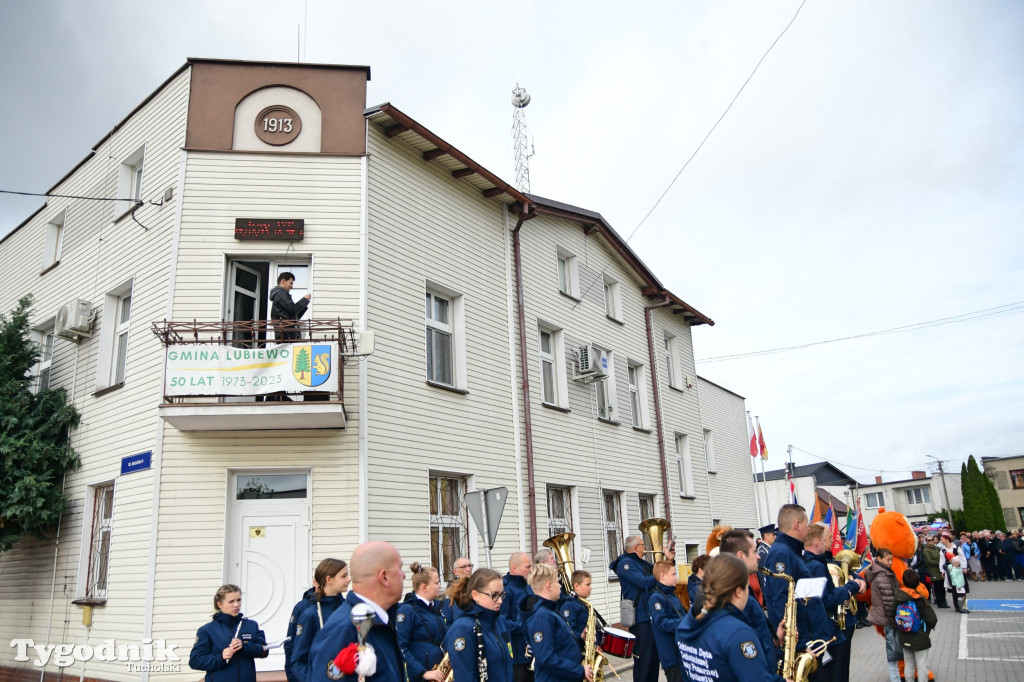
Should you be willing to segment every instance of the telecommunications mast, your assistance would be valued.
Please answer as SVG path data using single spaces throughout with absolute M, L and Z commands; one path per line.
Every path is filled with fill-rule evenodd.
M 533 154 L 532 143 L 528 152 L 524 109 L 532 100 L 526 89 L 519 87 L 518 82 L 512 94 L 512 103 L 514 107 L 513 126 L 512 132 L 515 158 L 516 188 L 521 192 L 530 193 L 530 185 L 528 161 Z

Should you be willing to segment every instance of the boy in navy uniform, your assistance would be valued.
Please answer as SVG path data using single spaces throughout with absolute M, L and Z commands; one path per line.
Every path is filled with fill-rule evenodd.
M 649 603 L 652 620 L 652 627 L 660 661 L 668 682 L 682 682 L 679 654 L 675 639 L 676 629 L 686 613 L 679 598 L 675 594 L 677 579 L 677 571 L 675 565 L 670 562 L 659 561 L 654 565 L 653 574 L 657 581 L 657 585 L 651 592 Z
M 535 564 L 528 577 L 528 582 L 534 594 L 526 598 L 521 605 L 521 613 L 534 658 L 535 679 L 539 682 L 579 682 L 584 679 L 593 681 L 593 669 L 582 664 L 583 658 L 578 639 L 558 612 L 558 600 L 562 591 L 556 569 L 548 564 Z
M 635 623 L 628 629 L 635 637 L 634 655 L 635 659 L 633 673 L 634 682 L 657 682 L 659 674 L 659 657 L 654 639 L 649 608 L 649 597 L 657 582 L 653 575 L 653 565 L 644 559 L 645 547 L 643 538 L 639 534 L 626 537 L 623 553 L 610 564 L 611 571 L 615 572 L 620 582 L 621 599 L 634 603 Z M 674 549 L 670 547 L 665 549 L 665 558 L 674 563 L 675 555 Z
M 579 599 L 589 599 L 592 589 L 592 577 L 589 572 L 582 570 L 577 570 L 572 573 L 571 580 L 573 587 L 573 591 L 563 596 L 559 604 L 559 611 L 570 627 L 574 635 L 581 641 L 589 618 L 588 609 Z

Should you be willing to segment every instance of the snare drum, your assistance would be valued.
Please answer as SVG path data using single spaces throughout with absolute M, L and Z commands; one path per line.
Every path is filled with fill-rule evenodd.
M 610 627 L 605 627 L 603 631 L 603 637 L 601 647 L 602 651 L 613 656 L 624 658 L 632 658 L 635 641 L 635 636 L 627 631 Z

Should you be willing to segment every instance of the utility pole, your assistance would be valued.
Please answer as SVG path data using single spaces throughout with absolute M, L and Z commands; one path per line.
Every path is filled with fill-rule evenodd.
M 931 455 L 925 455 L 928 457 L 936 460 L 938 464 L 941 479 L 942 483 L 945 501 L 945 506 L 947 517 L 946 519 L 949 525 L 951 530 L 957 530 L 953 528 L 952 521 L 951 511 L 949 507 L 949 503 L 948 490 L 946 486 L 946 481 L 944 476 L 943 461 L 936 457 Z

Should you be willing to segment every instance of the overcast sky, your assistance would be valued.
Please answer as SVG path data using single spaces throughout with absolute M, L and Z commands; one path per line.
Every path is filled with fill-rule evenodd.
M 693 334 L 698 359 L 847 337 L 1024 301 L 1024 2 L 808 0 L 710 138 L 629 243 L 669 289 L 716 321 Z M 525 117 L 536 148 L 530 164 L 532 192 L 600 212 L 623 237 L 634 231 L 800 7 L 799 0 L 623 2 L 346 2 L 331 0 L 148 0 L 36 0 L 0 3 L 0 60 L 5 103 L 0 109 L 0 189 L 45 192 L 188 57 L 292 61 L 371 65 L 368 104 L 389 101 L 510 182 L 514 181 L 510 94 L 517 81 L 533 95 Z M 1024 454 L 1024 303 L 999 316 L 743 359 L 698 364 L 698 373 L 746 397 L 748 409 L 760 417 L 770 452 L 769 469 L 780 466 L 791 443 L 797 464 L 827 459 L 860 481 L 901 478 L 939 457 L 955 472 L 966 457 Z M 0 195 L 0 234 L 23 221 L 43 200 Z M 298 25 L 306 25 L 304 46 L 297 42 Z

